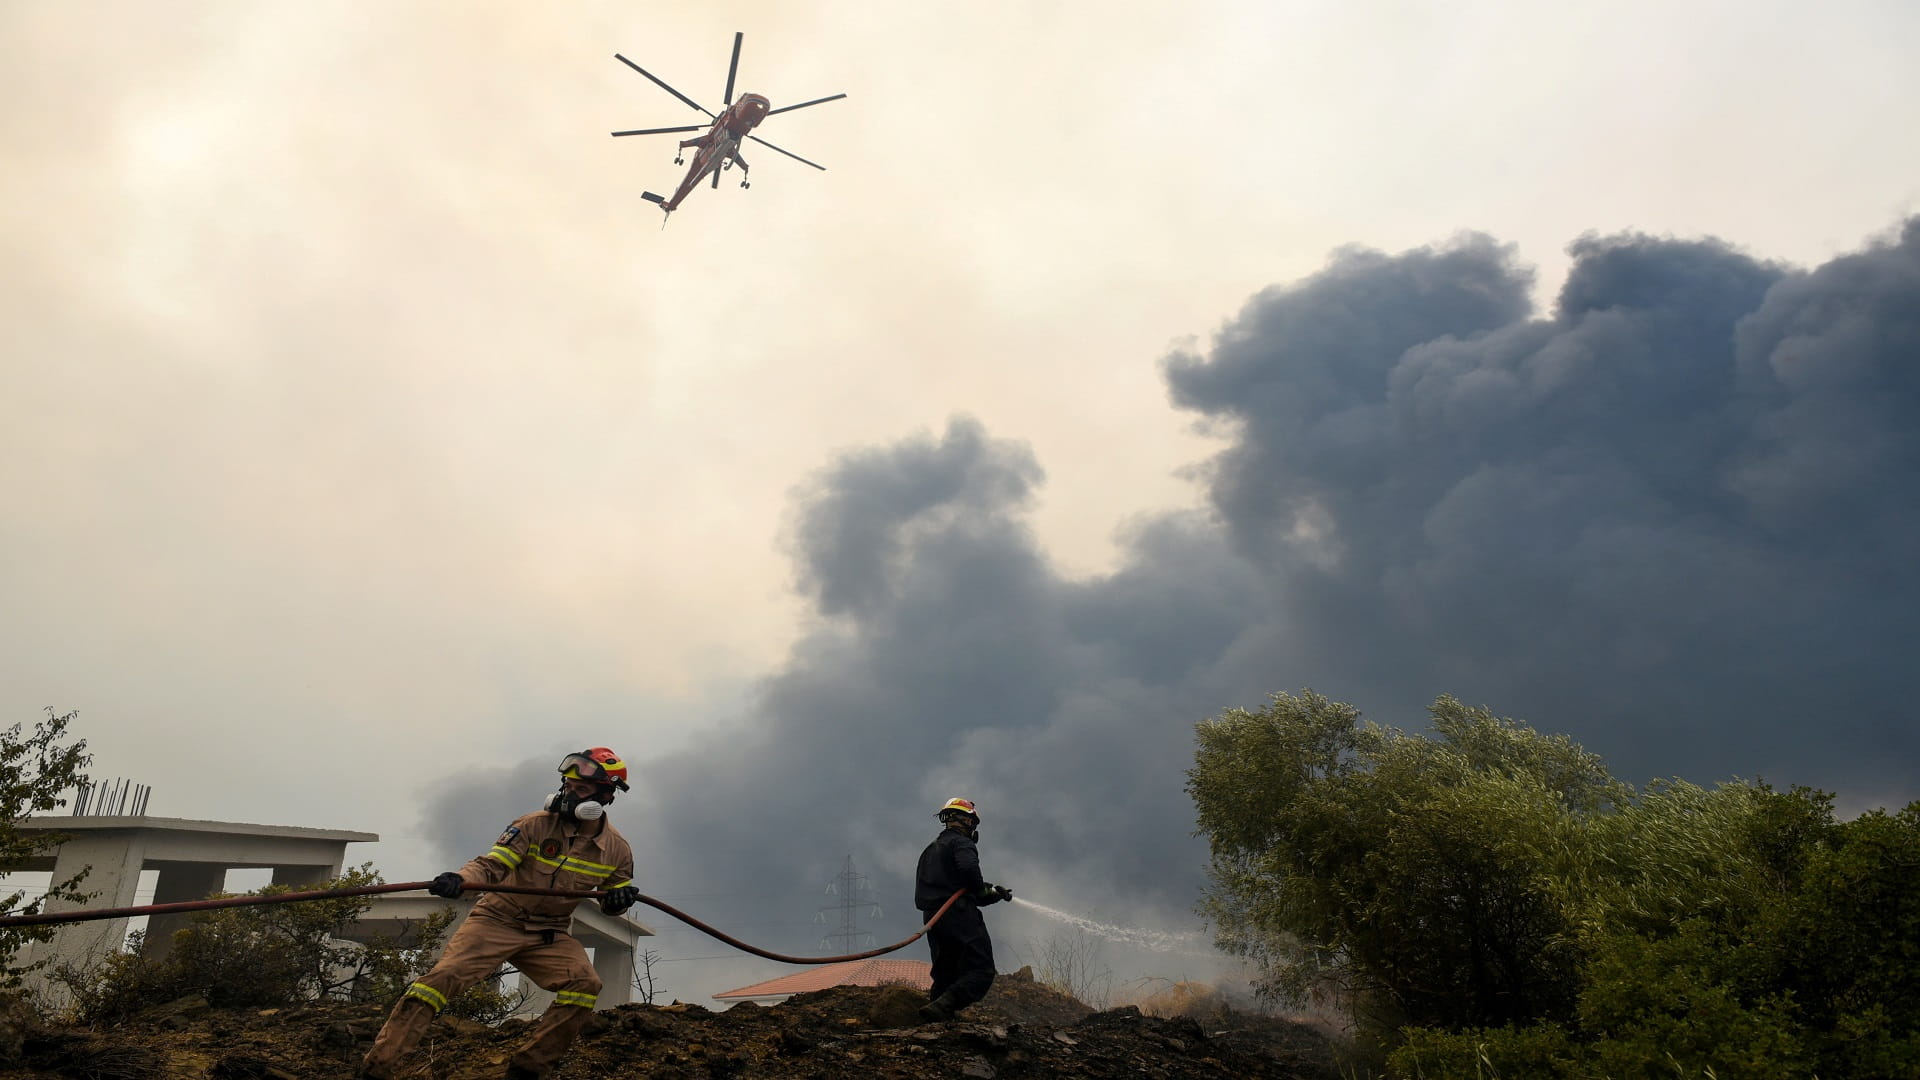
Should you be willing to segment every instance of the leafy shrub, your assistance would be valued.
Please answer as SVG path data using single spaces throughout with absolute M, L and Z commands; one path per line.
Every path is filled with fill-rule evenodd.
M 1548 1023 L 1515 1028 L 1447 1030 L 1411 1027 L 1405 1031 L 1406 1041 L 1390 1058 L 1391 1075 L 1434 1080 L 1587 1080 L 1588 1074 L 1578 1065 L 1571 1035 L 1558 1024 Z
M 45 720 L 38 722 L 29 736 L 18 722 L 0 731 L 0 875 L 19 868 L 29 860 L 59 847 L 68 838 L 55 834 L 22 834 L 17 827 L 22 818 L 67 805 L 62 793 L 87 782 L 83 770 L 90 760 L 84 740 L 66 743 L 66 730 L 76 713 L 57 715 L 49 708 Z M 45 942 L 53 936 L 55 926 L 0 926 L 0 992 L 20 990 L 25 975 L 46 965 L 46 960 L 17 966 L 11 961 L 20 948 L 30 942 Z M 78 888 L 88 872 L 84 870 L 70 878 L 52 881 L 43 895 L 29 902 L 21 890 L 0 897 L 0 916 L 37 914 L 48 900 L 58 899 L 82 902 L 90 897 Z
M 436 913 L 413 929 L 404 942 L 381 937 L 363 946 L 338 938 L 371 905 L 367 897 L 343 898 L 218 909 L 195 913 L 189 926 L 174 933 L 169 952 L 156 957 L 143 956 L 143 935 L 130 935 L 127 949 L 85 967 L 63 966 L 54 975 L 72 997 L 72 1012 L 82 1023 L 110 1022 L 194 994 L 216 1007 L 275 1007 L 319 999 L 392 1001 L 433 965 L 452 919 L 452 912 Z M 512 1014 L 524 999 L 507 991 L 490 979 L 449 1004 L 449 1013 L 490 1023 Z M 366 865 L 330 881 L 297 888 L 274 884 L 249 895 L 267 896 L 378 884 L 381 877 Z

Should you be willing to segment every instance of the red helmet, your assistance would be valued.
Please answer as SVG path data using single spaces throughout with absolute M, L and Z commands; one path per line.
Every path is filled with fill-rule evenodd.
M 595 783 L 610 785 L 622 791 L 630 790 L 627 780 L 628 773 L 625 764 L 614 751 L 606 747 L 596 747 L 569 755 L 560 763 L 558 770 L 566 779 L 580 779 Z
M 937 812 L 937 817 L 941 820 L 947 820 L 949 816 L 956 814 L 963 814 L 972 818 L 977 827 L 979 820 L 979 816 L 975 805 L 971 800 L 956 797 L 947 801 Z

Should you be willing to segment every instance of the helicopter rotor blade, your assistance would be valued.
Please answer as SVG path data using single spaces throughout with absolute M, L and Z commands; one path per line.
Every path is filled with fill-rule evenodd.
M 771 110 L 765 115 L 770 116 L 799 109 L 818 104 L 841 99 L 848 96 L 844 93 L 834 95 Z
M 736 32 L 729 69 L 724 96 L 724 103 L 731 106 L 737 66 L 743 37 L 743 32 Z
M 684 126 L 653 129 L 617 131 L 610 133 L 614 137 L 697 131 L 704 130 L 707 125 Z
M 823 171 L 827 171 L 825 167 L 785 150 L 758 137 L 749 135 L 749 139 L 784 155 Z
M 615 58 L 627 66 L 639 73 L 689 106 L 705 114 L 710 117 L 717 118 L 715 114 L 700 105 L 622 55 L 616 53 Z

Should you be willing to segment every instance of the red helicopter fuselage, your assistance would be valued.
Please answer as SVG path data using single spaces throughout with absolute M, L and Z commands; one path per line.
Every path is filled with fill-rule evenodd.
M 730 161 L 740 165 L 744 174 L 748 167 L 739 154 L 739 146 L 770 111 L 770 101 L 761 95 L 748 93 L 743 95 L 720 114 L 706 133 L 679 143 L 683 149 L 692 148 L 695 153 L 687 175 L 669 200 L 662 204 L 664 211 L 672 212 L 701 181 L 727 167 Z

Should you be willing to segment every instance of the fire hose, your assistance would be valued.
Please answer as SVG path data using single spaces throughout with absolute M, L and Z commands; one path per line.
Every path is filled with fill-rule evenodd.
M 336 888 L 316 891 L 230 897 L 119 908 L 89 909 L 0 917 L 0 927 L 38 925 L 132 917 L 247 906 L 315 901 L 428 889 L 430 881 L 419 881 Z M 788 964 L 814 965 L 861 960 L 895 951 L 920 938 L 940 920 L 965 891 L 957 889 L 917 932 L 894 944 L 857 953 L 822 957 L 803 957 L 773 952 L 745 943 L 664 902 L 642 894 L 636 899 L 718 940 L 753 955 Z M 600 891 L 473 883 L 464 885 L 464 892 L 495 892 L 597 900 L 606 894 Z

